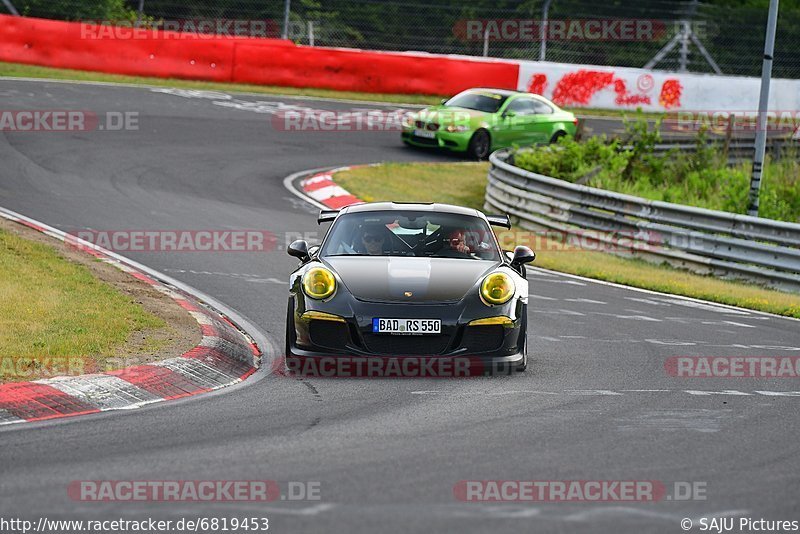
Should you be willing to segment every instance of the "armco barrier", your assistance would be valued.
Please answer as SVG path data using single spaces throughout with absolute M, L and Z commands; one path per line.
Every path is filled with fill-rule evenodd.
M 792 291 L 800 291 L 800 224 L 789 223 L 645 199 L 568 182 L 526 171 L 508 163 L 510 152 L 506 150 L 492 154 L 485 199 L 485 210 L 506 213 L 522 228 L 534 231 L 552 231 L 599 243 L 613 245 L 623 240 L 632 244 L 624 252 L 652 261 L 665 262 L 699 272 L 746 279 Z
M 98 34 L 96 25 L 0 15 L 0 61 L 121 74 L 334 89 L 355 91 L 418 94 L 453 94 L 470 87 L 484 85 L 513 89 L 517 85 L 519 68 L 517 63 L 413 53 L 396 53 L 298 46 L 288 41 L 276 39 L 237 37 L 188 37 L 177 32 L 137 30 L 136 38 L 105 38 L 110 32 Z

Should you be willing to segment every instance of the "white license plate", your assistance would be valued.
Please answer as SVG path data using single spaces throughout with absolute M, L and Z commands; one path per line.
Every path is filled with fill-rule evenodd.
M 436 137 L 436 133 L 433 131 L 426 130 L 420 129 L 415 129 L 414 132 L 414 136 L 424 138 L 433 139 Z
M 372 324 L 372 329 L 373 333 L 406 334 L 437 334 L 441 333 L 441 320 L 437 319 L 402 319 L 380 318 L 374 318 Z

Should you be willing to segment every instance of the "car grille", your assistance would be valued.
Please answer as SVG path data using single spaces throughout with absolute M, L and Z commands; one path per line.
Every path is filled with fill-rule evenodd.
M 420 120 L 416 120 L 418 121 L 415 121 L 415 126 L 418 128 L 423 129 L 425 128 L 425 124 L 424 121 Z
M 465 347 L 470 352 L 484 352 L 497 350 L 503 344 L 505 333 L 505 328 L 501 325 L 486 325 L 482 326 L 467 326 L 460 346 Z
M 443 335 L 381 335 L 365 334 L 365 340 L 368 350 L 376 354 L 396 355 L 400 356 L 407 355 L 427 355 L 440 354 L 446 350 L 449 342 L 449 336 Z
M 439 144 L 437 139 L 432 139 L 414 136 L 412 138 L 414 142 L 421 144 L 424 144 L 434 146 L 438 146 Z
M 322 320 L 311 320 L 309 327 L 309 335 L 313 344 L 317 346 L 334 349 L 343 349 L 349 340 L 347 325 L 345 323 Z
M 427 125 L 427 129 L 433 131 L 434 131 L 438 130 L 440 125 L 437 123 L 430 123 Z

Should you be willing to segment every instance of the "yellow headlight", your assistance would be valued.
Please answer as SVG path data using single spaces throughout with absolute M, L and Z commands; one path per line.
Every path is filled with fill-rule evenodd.
M 515 286 L 513 281 L 510 276 L 502 272 L 495 272 L 486 276 L 482 282 L 480 292 L 483 299 L 487 304 L 496 305 L 502 304 L 506 302 L 512 297 L 515 292 Z
M 303 288 L 305 293 L 310 297 L 316 299 L 323 299 L 328 297 L 334 293 L 336 286 L 335 278 L 331 271 L 323 267 L 315 267 L 307 271 L 303 277 Z

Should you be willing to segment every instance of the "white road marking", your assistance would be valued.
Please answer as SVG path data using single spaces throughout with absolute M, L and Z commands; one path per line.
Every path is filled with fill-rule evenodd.
M 780 391 L 758 390 L 747 392 L 735 390 L 703 390 L 661 389 L 625 389 L 619 390 L 597 389 L 567 389 L 559 391 L 527 390 L 509 390 L 501 392 L 490 390 L 467 391 L 461 390 L 417 390 L 408 392 L 413 395 L 430 395 L 435 396 L 440 395 L 449 397 L 468 396 L 524 395 L 545 395 L 554 396 L 559 395 L 597 397 L 608 397 L 631 396 L 628 394 L 679 394 L 690 395 L 694 397 L 703 397 L 716 395 L 757 397 L 761 396 L 774 397 L 800 397 L 800 391 Z
M 532 294 L 527 295 L 531 298 L 539 300 L 543 300 L 554 301 L 558 300 L 558 299 L 551 297 L 544 296 Z
M 607 305 L 607 302 L 583 298 L 573 298 L 569 299 L 562 299 L 567 302 L 585 303 L 594 304 Z
M 736 326 L 750 328 L 756 328 L 756 326 L 737 322 L 728 320 L 723 321 L 723 323 L 725 323 Z
M 654 322 L 663 322 L 659 319 L 658 319 L 643 315 L 624 315 L 602 312 L 588 312 L 592 314 L 599 315 L 608 316 L 620 319 L 629 320 L 634 320 Z
M 746 316 L 751 314 L 749 312 L 742 310 L 733 310 L 713 304 L 709 304 L 700 302 L 688 301 L 680 300 L 672 298 L 661 298 L 657 299 L 654 299 L 662 302 L 697 309 L 701 309 L 707 311 L 712 311 L 718 313 L 741 315 Z
M 769 318 L 778 319 L 783 319 L 791 321 L 800 321 L 800 318 L 788 317 L 766 312 L 755 310 L 750 310 L 735 306 L 710 302 L 690 297 L 670 294 L 652 290 L 634 287 L 607 281 L 594 279 L 578 275 L 553 271 L 532 266 L 527 266 L 528 273 L 539 271 L 551 274 L 555 276 L 577 280 L 581 280 L 591 284 L 602 285 L 635 292 L 663 297 L 667 298 L 666 302 L 677 304 L 678 302 L 685 303 L 695 303 L 707 306 L 712 306 L 728 313 L 743 315 L 757 315 Z
M 562 340 L 560 339 L 555 337 L 545 336 L 534 336 L 538 338 L 538 339 L 542 339 L 548 341 L 556 342 L 560 342 Z
M 665 302 L 661 302 L 651 299 L 643 298 L 627 297 L 623 297 L 627 300 L 658 306 L 666 306 L 668 307 L 672 305 Z
M 679 340 L 670 340 L 648 339 L 644 341 L 652 344 L 674 346 L 693 346 L 698 344 L 695 342 Z
M 536 313 L 552 315 L 562 315 L 581 316 L 585 316 L 585 314 L 577 311 L 563 309 L 553 310 L 549 310 L 529 309 L 528 311 L 531 313 Z
M 586 286 L 586 284 L 572 280 L 568 280 L 548 279 L 539 280 L 542 282 L 547 282 L 560 284 L 564 284 L 582 286 Z
M 723 395 L 746 396 L 751 396 L 751 393 L 742 392 L 735 390 L 709 391 L 705 390 L 685 390 L 685 392 L 691 395 L 707 396 L 710 395 Z
M 620 396 L 624 394 L 609 390 L 565 390 L 565 394 L 572 395 L 591 396 L 595 395 L 606 396 Z

